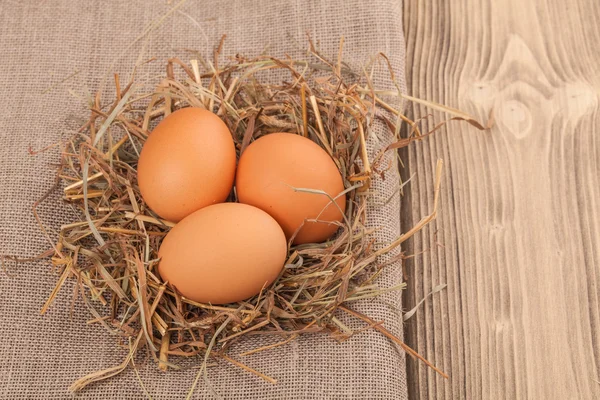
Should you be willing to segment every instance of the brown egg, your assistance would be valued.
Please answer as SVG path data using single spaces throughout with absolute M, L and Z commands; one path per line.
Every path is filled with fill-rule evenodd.
M 305 137 L 288 133 L 273 133 L 259 138 L 244 151 L 240 159 L 237 171 L 236 188 L 239 201 L 259 208 L 270 214 L 281 225 L 288 239 L 302 226 L 294 240 L 295 244 L 324 241 L 337 231 L 339 225 L 331 222 L 341 221 L 343 217 L 340 209 L 345 212 L 346 202 L 345 194 L 336 199 L 339 209 L 325 195 L 294 191 L 294 188 L 301 188 L 322 190 L 334 198 L 344 190 L 343 180 L 336 165 L 330 156 L 318 145 Z M 305 220 L 318 218 L 318 222 L 305 222 Z
M 275 220 L 262 210 L 248 205 L 236 203 L 223 203 L 206 207 L 191 214 L 173 227 L 163 240 L 159 250 L 160 262 L 157 270 L 164 281 L 169 281 L 183 296 L 197 302 L 219 304 L 241 301 L 259 293 L 263 287 L 269 286 L 277 277 L 286 262 L 287 245 L 284 233 Z
M 161 217 L 167 220 L 176 222 L 200 208 L 226 200 L 232 188 L 235 174 L 236 155 L 235 148 L 231 134 L 224 122 L 214 114 L 206 110 L 191 107 L 175 111 L 159 123 L 149 136 L 142 149 L 137 168 L 138 182 L 142 196 L 149 207 Z

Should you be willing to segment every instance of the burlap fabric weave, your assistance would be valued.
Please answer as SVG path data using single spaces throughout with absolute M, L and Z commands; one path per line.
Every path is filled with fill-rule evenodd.
M 209 57 L 222 34 L 227 34 L 223 55 L 257 55 L 266 50 L 273 55 L 303 55 L 307 49 L 306 32 L 310 33 L 325 54 L 336 57 L 340 36 L 345 36 L 345 58 L 357 69 L 379 51 L 387 54 L 396 70 L 398 82 L 403 86 L 404 48 L 400 0 L 296 1 L 188 1 L 145 37 L 135 42 L 147 26 L 175 5 L 166 1 L 40 1 L 0 2 L 0 205 L 0 254 L 31 256 L 50 248 L 33 219 L 31 205 L 51 186 L 59 151 L 55 148 L 33 157 L 27 148 L 40 149 L 72 133 L 86 116 L 84 104 L 88 95 L 97 92 L 108 72 L 120 72 L 125 82 L 135 61 L 156 56 L 159 60 L 140 70 L 138 79 L 149 79 L 163 72 L 164 61 L 173 54 L 189 61 L 191 48 Z M 80 394 L 72 395 L 66 390 L 77 377 L 121 363 L 126 352 L 99 325 L 86 325 L 88 310 L 78 301 L 71 314 L 72 283 L 65 285 L 49 313 L 40 317 L 39 311 L 57 279 L 46 261 L 17 265 L 9 263 L 0 275 L 0 399 L 61 399 L 65 398 L 134 399 L 145 397 L 132 370 L 103 383 L 93 385 Z M 378 332 L 366 331 L 341 344 L 321 336 L 305 337 L 289 345 L 243 358 L 245 363 L 279 381 L 275 386 L 223 362 L 208 371 L 214 391 L 227 399 L 406 399 L 405 354 Z M 399 235 L 398 176 L 393 164 L 385 177 L 374 182 L 378 202 L 369 211 L 369 225 L 382 227 L 377 234 L 382 243 Z M 197 370 L 159 372 L 152 360 L 140 360 L 140 375 L 153 399 L 184 398 Z M 401 336 L 400 295 L 394 294 L 359 304 L 359 309 Z M 41 214 L 53 237 L 61 224 L 73 219 L 74 212 L 61 202 L 60 193 L 55 193 L 40 207 Z M 397 284 L 401 278 L 398 265 L 391 265 L 379 283 L 387 286 Z M 388 140 L 377 123 L 373 130 L 381 136 L 368 138 L 372 150 L 382 147 Z M 384 67 L 377 70 L 374 79 L 378 87 L 393 88 Z M 194 398 L 218 397 L 201 381 Z M 266 340 L 253 338 L 237 347 L 255 347 Z

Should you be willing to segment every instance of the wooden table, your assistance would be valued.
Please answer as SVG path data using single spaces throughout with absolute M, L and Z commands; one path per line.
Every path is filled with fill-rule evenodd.
M 432 209 L 432 180 L 437 157 L 445 159 L 439 219 L 415 237 L 406 249 L 408 254 L 425 250 L 423 254 L 406 261 L 410 289 L 406 291 L 405 308 L 410 308 L 436 285 L 447 282 L 448 288 L 430 297 L 407 324 L 406 341 L 416 350 L 451 376 L 447 381 L 414 360 L 408 360 L 410 396 L 414 399 L 600 399 L 600 130 L 599 90 L 600 86 L 600 2 L 593 0 L 502 0 L 442 0 L 430 1 L 404 0 L 404 18 L 407 47 L 408 91 L 415 96 L 457 107 L 485 121 L 493 111 L 496 122 L 492 130 L 483 132 L 458 122 L 412 146 L 402 155 L 406 165 L 405 175 L 415 174 L 404 197 L 403 227 L 408 228 Z M 423 125 L 425 130 L 446 117 L 436 111 Z M 431 111 L 422 107 L 408 105 L 412 116 L 423 116 Z

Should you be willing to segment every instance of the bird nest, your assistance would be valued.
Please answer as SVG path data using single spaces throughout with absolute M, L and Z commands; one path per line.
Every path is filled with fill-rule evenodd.
M 423 137 L 417 124 L 383 99 L 394 96 L 422 103 L 478 125 L 473 119 L 457 111 L 406 96 L 398 90 L 379 90 L 372 85 L 370 65 L 359 74 L 352 71 L 342 62 L 341 51 L 338 60 L 329 61 L 311 44 L 306 60 L 280 59 L 266 55 L 251 59 L 237 56 L 224 66 L 218 64 L 218 48 L 212 62 L 197 58 L 185 63 L 176 58 L 168 60 L 165 74 L 153 91 L 145 92 L 134 78 L 123 88 L 115 74 L 115 98 L 104 105 L 99 94 L 90 102 L 89 117 L 77 133 L 63 143 L 55 190 L 62 190 L 64 199 L 79 211 L 79 219 L 61 226 L 57 241 L 46 234 L 53 247 L 50 256 L 59 278 L 42 311 L 46 312 L 67 280 L 76 281 L 76 293 L 88 307 L 94 318 L 90 321 L 121 337 L 130 351 L 122 364 L 85 376 L 74 383 L 70 389 L 77 391 L 94 382 L 114 376 L 127 368 L 141 349 L 148 350 L 161 370 L 178 369 L 178 358 L 199 357 L 204 360 L 190 393 L 204 374 L 209 359 L 220 358 L 274 383 L 273 379 L 230 357 L 227 351 L 231 344 L 247 336 L 259 333 L 281 337 L 276 343 L 246 352 L 253 353 L 285 344 L 304 334 L 319 332 L 344 340 L 356 333 L 338 319 L 340 313 L 350 314 L 390 338 L 410 354 L 435 368 L 377 322 L 352 308 L 353 302 L 402 289 L 404 284 L 391 287 L 378 287 L 377 278 L 386 267 L 400 258 L 399 246 L 435 217 L 442 164 L 438 162 L 434 186 L 434 210 L 414 227 L 389 243 L 377 243 L 373 234 L 378 227 L 366 227 L 367 210 L 374 197 L 369 185 L 376 175 L 383 176 L 389 167 L 384 155 Z M 285 131 L 305 136 L 319 144 L 335 161 L 343 178 L 348 206 L 339 233 L 327 242 L 289 246 L 286 265 L 277 280 L 258 295 L 241 302 L 219 306 L 195 302 L 182 296 L 157 274 L 159 245 L 173 224 L 158 217 L 143 202 L 136 179 L 136 166 L 140 151 L 154 124 L 176 109 L 190 106 L 208 109 L 217 114 L 230 129 L 238 154 L 256 138 L 274 132 Z M 387 137 L 395 138 L 392 144 L 374 153 L 367 151 L 367 138 L 374 133 L 371 126 L 376 120 L 383 121 Z M 277 71 L 289 78 L 278 83 L 266 78 Z M 404 138 L 399 137 L 402 124 L 409 128 Z M 380 54 L 376 60 L 390 66 L 387 58 Z M 319 195 L 324 194 L 310 188 L 295 188 Z M 228 201 L 237 201 L 233 191 Z

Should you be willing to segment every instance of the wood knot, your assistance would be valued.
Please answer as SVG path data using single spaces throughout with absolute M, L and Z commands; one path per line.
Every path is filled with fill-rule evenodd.
M 513 135 L 518 138 L 524 138 L 530 133 L 532 124 L 532 116 L 528 107 L 523 103 L 517 100 L 508 100 L 499 104 L 497 108 L 497 114 L 498 116 L 497 121 L 501 124 Z
M 574 119 L 578 119 L 598 108 L 598 97 L 597 93 L 589 84 L 582 82 L 575 82 L 566 84 L 558 90 L 553 100 L 554 104 L 558 111 L 564 113 L 567 118 Z

